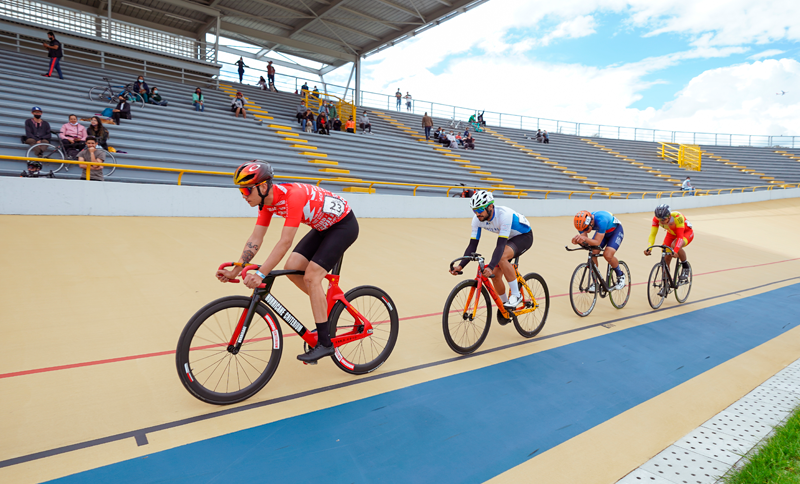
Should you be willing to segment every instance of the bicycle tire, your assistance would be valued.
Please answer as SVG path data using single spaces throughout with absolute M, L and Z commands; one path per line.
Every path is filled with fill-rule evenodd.
M 197 311 L 187 323 L 179 338 L 176 353 L 176 367 L 182 384 L 193 396 L 206 403 L 224 405 L 237 403 L 253 396 L 267 384 L 277 369 L 283 349 L 280 325 L 271 310 L 261 301 L 256 307 L 256 311 L 240 350 L 236 355 L 229 353 L 227 347 L 241 316 L 249 307 L 252 298 L 243 296 L 228 296 L 213 301 Z M 241 382 L 246 379 L 248 383 L 242 387 Z
M 688 281 L 685 283 L 677 283 L 677 286 L 675 290 L 675 294 L 676 300 L 680 303 L 684 303 L 687 299 L 690 293 L 692 284 L 692 270 L 691 265 L 687 260 L 686 264 L 689 270 L 688 273 Z M 680 269 L 677 268 L 681 265 L 676 262 L 676 276 L 675 280 L 678 281 L 678 277 L 680 273 Z M 682 292 L 685 290 L 685 293 Z
M 539 305 L 535 311 L 516 316 L 513 320 L 515 328 L 520 335 L 526 338 L 533 338 L 544 328 L 549 311 L 549 289 L 543 277 L 536 273 L 528 273 L 523 278 L 526 282 L 528 288 Z M 531 302 L 526 288 L 520 285 L 520 294 L 523 295 L 523 302 L 526 307 L 530 307 Z
M 622 271 L 626 278 L 626 286 L 620 290 L 612 289 L 609 292 L 609 298 L 613 306 L 617 309 L 622 309 L 627 303 L 629 299 L 632 285 L 629 268 L 625 262 L 620 260 L 618 266 Z M 607 272 L 607 280 L 610 287 L 615 287 L 618 280 L 616 273 L 609 264 Z M 615 286 L 612 286 L 612 281 Z
M 37 145 L 30 146 L 26 153 L 26 157 L 44 158 L 53 161 L 43 161 L 40 173 L 47 173 L 51 171 L 57 173 L 65 168 L 64 160 L 65 160 L 64 154 L 58 146 L 51 144 L 39 144 Z M 40 147 L 44 147 L 41 154 L 36 154 L 35 150 Z
M 659 295 L 659 291 L 666 287 L 666 291 L 670 290 L 666 279 L 662 265 L 659 261 L 651 270 L 648 280 L 648 288 L 647 293 L 648 301 L 652 309 L 658 309 L 662 304 L 667 294 Z
M 105 166 L 107 167 L 103 167 L 103 172 L 104 178 L 110 177 L 116 170 L 116 166 L 109 167 Z M 106 154 L 106 158 L 104 162 L 105 163 L 116 165 L 117 163 L 115 158 L 112 153 L 107 151 Z
M 89 99 L 93 101 L 97 101 L 106 103 L 110 103 L 114 102 L 114 95 L 113 91 L 106 87 L 96 86 L 91 88 L 89 92 Z
M 587 263 L 582 263 L 577 266 L 573 273 L 570 283 L 570 300 L 573 311 L 580 317 L 588 316 L 592 311 L 596 304 L 598 295 L 598 281 L 595 281 L 596 276 Z M 591 293 L 587 291 L 593 283 L 595 287 L 595 291 Z M 586 307 L 589 301 L 591 301 L 587 309 Z
M 477 287 L 477 280 L 465 280 L 458 283 L 451 292 L 447 299 L 444 307 L 442 323 L 445 340 L 450 348 L 458 354 L 470 354 L 480 347 L 487 337 L 491 322 L 491 311 L 492 307 L 489 294 L 485 286 L 480 289 L 484 299 L 484 308 L 477 307 L 474 318 L 467 314 L 466 309 L 474 304 L 479 304 L 481 295 L 473 293 Z
M 381 366 L 389 357 L 397 341 L 399 330 L 399 319 L 395 304 L 386 292 L 374 286 L 359 286 L 347 292 L 344 297 L 357 311 L 373 325 L 372 336 L 337 346 L 332 359 L 339 368 L 348 373 L 358 375 L 369 373 Z M 336 302 L 329 315 L 331 339 L 339 334 L 355 330 L 355 319 L 342 302 Z
M 126 96 L 131 104 L 136 105 L 138 104 L 140 108 L 143 108 L 145 103 L 144 102 L 144 98 L 141 94 L 135 93 L 131 91 L 127 91 Z

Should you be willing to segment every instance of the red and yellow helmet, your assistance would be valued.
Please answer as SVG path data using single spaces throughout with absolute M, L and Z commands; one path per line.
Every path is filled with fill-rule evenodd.
M 235 171 L 233 177 L 235 184 L 242 187 L 250 187 L 266 183 L 270 185 L 274 174 L 272 167 L 268 162 L 261 160 L 251 160 L 238 167 Z
M 583 232 L 591 227 L 593 223 L 593 217 L 591 213 L 584 210 L 577 213 L 574 218 L 574 226 L 579 232 Z

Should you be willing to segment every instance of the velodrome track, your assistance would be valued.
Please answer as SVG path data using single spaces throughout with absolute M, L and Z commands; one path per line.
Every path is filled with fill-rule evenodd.
M 307 367 L 294 360 L 301 342 L 286 326 L 284 358 L 271 382 L 252 399 L 232 407 L 209 406 L 190 396 L 177 379 L 173 351 L 184 323 L 199 307 L 221 296 L 246 293 L 242 285 L 221 284 L 212 277 L 218 263 L 237 258 L 255 219 L 45 216 L 0 216 L 0 260 L 7 271 L 0 289 L 0 482 L 21 483 L 63 478 L 64 482 L 219 482 L 242 478 L 263 482 L 473 482 L 612 483 L 800 357 L 800 256 L 795 247 L 800 233 L 800 199 L 685 210 L 697 237 L 687 250 L 696 276 L 688 303 L 679 306 L 671 296 L 658 312 L 649 309 L 643 285 L 657 257 L 644 257 L 651 213 L 619 215 L 627 234 L 618 255 L 630 265 L 634 286 L 628 306 L 618 311 L 602 298 L 589 318 L 576 317 L 565 295 L 574 266 L 585 260 L 582 252 L 568 253 L 562 249 L 574 233 L 570 217 L 539 218 L 527 213 L 536 233 L 533 249 L 522 258 L 521 272 L 536 271 L 545 277 L 551 292 L 551 312 L 542 334 L 526 341 L 511 327 L 494 324 L 481 350 L 472 357 L 458 357 L 445 344 L 440 326 L 444 299 L 459 279 L 446 273 L 447 263 L 462 254 L 469 234 L 468 208 L 463 219 L 360 219 L 361 236 L 345 257 L 341 286 L 376 284 L 392 295 L 401 316 L 400 338 L 388 362 L 371 375 L 352 378 L 327 361 Z M 286 280 L 277 282 L 274 292 L 307 326 L 312 320 L 307 298 Z M 495 239 L 487 236 L 479 250 L 490 255 Z M 264 245 L 274 244 L 280 231 L 272 229 Z

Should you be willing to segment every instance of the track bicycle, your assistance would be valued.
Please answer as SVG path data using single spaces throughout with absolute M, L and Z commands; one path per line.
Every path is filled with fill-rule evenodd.
M 51 134 L 55 135 L 55 142 L 50 144 L 44 143 L 36 144 L 29 147 L 25 156 L 28 157 L 40 158 L 43 165 L 42 171 L 51 171 L 55 174 L 63 170 L 68 172 L 71 164 L 64 163 L 65 160 L 77 161 L 77 153 L 73 154 L 68 153 L 64 147 L 63 142 L 59 135 L 60 131 L 51 131 Z M 104 150 L 98 145 L 97 149 L 105 152 L 105 163 L 116 165 L 116 159 L 112 153 Z M 103 166 L 103 172 L 104 178 L 113 174 L 117 166 Z M 77 167 L 76 165 L 71 165 Z
M 684 303 L 687 299 L 691 290 L 692 282 L 692 271 L 691 266 L 687 260 L 686 264 L 688 271 L 687 278 L 681 282 L 680 275 L 682 265 L 671 247 L 664 245 L 655 245 L 648 247 L 648 250 L 654 248 L 662 248 L 662 254 L 661 259 L 651 270 L 648 281 L 648 288 L 647 295 L 650 306 L 654 309 L 658 309 L 669 294 L 674 290 L 676 299 L 680 303 Z M 666 256 L 673 256 L 677 260 L 674 272 L 674 276 L 671 276 L 669 266 L 666 261 Z
M 495 276 L 484 276 L 485 260 L 480 254 L 473 253 L 469 256 L 457 258 L 449 264 L 452 272 L 455 263 L 466 259 L 479 262 L 476 279 L 465 280 L 458 283 L 447 298 L 444 308 L 442 321 L 445 340 L 452 350 L 460 354 L 469 354 L 478 349 L 487 337 L 491 322 L 491 299 L 495 302 L 499 312 L 500 324 L 506 324 L 512 320 L 518 333 L 527 339 L 537 335 L 545 325 L 549 309 L 549 291 L 546 282 L 541 275 L 531 272 L 522 277 L 518 270 L 519 256 L 514 259 L 513 265 L 522 300 L 513 312 L 506 309 L 489 280 Z
M 140 94 L 133 91 L 133 83 L 129 83 L 123 86 L 111 86 L 112 79 L 106 77 L 102 77 L 108 86 L 95 86 L 89 89 L 89 99 L 107 103 L 111 103 L 116 104 L 120 95 L 124 96 L 130 103 L 139 105 L 139 107 L 144 107 L 144 97 Z
M 573 251 L 584 250 L 589 251 L 587 262 L 579 264 L 574 271 L 570 283 L 570 300 L 573 311 L 579 316 L 584 317 L 589 315 L 595 307 L 598 295 L 603 298 L 607 296 L 615 308 L 620 309 L 624 307 L 629 299 L 632 283 L 629 269 L 625 261 L 619 260 L 619 265 L 626 279 L 626 286 L 621 289 L 614 289 L 618 283 L 618 277 L 612 267 L 608 266 L 605 280 L 602 276 L 597 266 L 596 258 L 602 255 L 602 251 L 596 246 L 582 245 L 578 248 L 571 249 L 565 245 L 566 251 Z M 592 252 L 598 250 L 597 254 Z
M 289 270 L 272 270 L 250 296 L 227 296 L 211 302 L 196 312 L 187 323 L 179 338 L 176 354 L 176 365 L 181 382 L 190 393 L 203 402 L 220 405 L 238 403 L 254 395 L 268 383 L 277 369 L 283 349 L 283 335 L 276 314 L 303 339 L 306 354 L 317 344 L 316 330 L 310 331 L 283 305 L 272 295 L 272 288 L 276 277 L 287 275 L 303 275 L 305 271 Z M 387 293 L 375 286 L 360 286 L 343 293 L 339 286 L 341 258 L 330 274 L 325 276 L 329 283 L 327 299 L 331 339 L 336 350 L 331 357 L 336 366 L 348 373 L 358 375 L 369 373 L 383 364 L 391 354 L 398 336 L 399 322 L 396 306 Z M 259 265 L 245 265 L 240 276 L 243 280 L 249 270 L 258 270 Z M 218 269 L 243 265 L 229 262 L 221 264 Z M 238 283 L 238 278 L 227 281 Z

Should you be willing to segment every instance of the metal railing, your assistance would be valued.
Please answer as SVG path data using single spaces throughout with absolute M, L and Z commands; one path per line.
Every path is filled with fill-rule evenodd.
M 534 189 L 517 189 L 477 186 L 451 185 L 370 181 L 351 179 L 277 175 L 273 178 L 287 180 L 315 181 L 317 186 L 323 183 L 342 185 L 366 185 L 367 192 L 372 194 L 372 189 L 377 186 L 405 187 L 412 190 L 412 196 L 416 196 L 418 188 L 431 188 L 446 189 L 445 196 L 449 197 L 452 190 L 474 189 L 486 190 L 492 192 L 496 191 L 519 199 L 524 198 L 532 198 L 529 193 L 544 195 L 543 199 L 548 199 L 551 194 L 559 194 L 566 195 L 568 199 L 572 199 L 574 195 L 586 195 L 592 200 L 594 196 L 621 199 L 644 199 L 649 195 L 656 199 L 691 196 L 693 192 L 680 190 L 668 191 L 618 191 L 614 190 L 602 191 L 560 190 Z M 112 164 L 95 162 L 91 165 L 165 172 L 178 173 L 177 185 L 182 185 L 182 178 L 184 173 L 232 177 L 233 172 L 226 172 L 119 164 Z M 736 192 L 743 193 L 747 191 L 765 190 L 769 191 L 775 189 L 800 188 L 800 183 L 783 183 L 774 185 L 713 189 L 708 190 L 696 189 L 693 195 L 710 195 L 731 194 Z M 32 160 L 50 163 L 52 159 L 20 156 L 0 155 L 0 159 L 24 161 Z M 63 163 L 72 164 L 87 164 L 80 161 L 64 160 Z
M 661 142 L 661 157 L 677 164 L 682 168 L 695 171 L 701 171 L 702 161 L 702 151 L 698 145 L 687 145 L 683 144 L 679 145 Z

